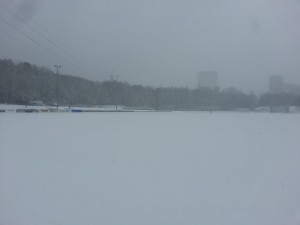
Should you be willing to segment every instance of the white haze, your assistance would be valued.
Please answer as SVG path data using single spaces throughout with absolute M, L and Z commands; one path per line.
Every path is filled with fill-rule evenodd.
M 11 58 L 47 66 L 53 69 L 54 63 L 63 65 L 61 73 L 78 75 L 90 79 L 102 81 L 108 79 L 112 69 L 114 73 L 120 76 L 120 80 L 135 84 L 162 86 L 188 86 L 192 88 L 196 87 L 196 72 L 203 70 L 215 70 L 219 72 L 219 83 L 222 88 L 233 86 L 247 91 L 263 92 L 267 91 L 267 80 L 270 75 L 278 74 L 283 76 L 288 83 L 300 83 L 299 72 L 300 47 L 299 43 L 300 37 L 299 23 L 300 19 L 300 2 L 296 0 L 262 0 L 242 1 L 232 0 L 226 1 L 190 0 L 186 1 L 170 0 L 155 0 L 151 1 L 137 0 L 98 1 L 66 0 L 1 0 L 0 13 L 9 23 L 30 36 L 43 45 L 47 50 L 28 39 L 8 25 L 0 21 L 0 58 Z M 47 40 L 31 30 L 28 24 L 46 36 Z M 22 17 L 24 22 L 19 21 L 16 15 Z M 8 11 L 4 6 L 8 7 L 14 14 Z M 54 47 L 48 40 L 55 43 Z M 18 7 L 25 10 L 20 11 Z

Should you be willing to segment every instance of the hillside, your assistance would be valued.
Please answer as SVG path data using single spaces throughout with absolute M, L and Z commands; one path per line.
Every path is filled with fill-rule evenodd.
M 78 105 L 90 106 L 109 105 L 122 105 L 132 107 L 160 109 L 185 110 L 230 110 L 240 108 L 246 108 L 251 109 L 257 106 L 286 105 L 300 105 L 300 96 L 294 96 L 287 94 L 275 95 L 267 94 L 261 95 L 259 99 L 252 93 L 246 94 L 232 87 L 222 90 L 218 88 L 212 89 L 207 88 L 195 89 L 172 87 L 156 88 L 147 86 L 135 85 L 131 85 L 127 83 L 114 80 L 99 82 L 69 75 L 64 75 L 60 74 L 58 78 L 58 90 L 57 87 L 57 78 L 56 73 L 45 67 L 39 67 L 26 62 L 16 63 L 9 59 L 1 59 L 0 64 L 0 103 L 11 104 L 29 104 L 33 101 L 41 101 L 45 104 L 50 105 L 56 104 L 57 100 L 59 105 L 69 105 L 73 106 Z

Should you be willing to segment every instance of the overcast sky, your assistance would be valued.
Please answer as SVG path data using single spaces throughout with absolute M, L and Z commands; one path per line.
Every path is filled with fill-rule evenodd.
M 223 88 L 233 86 L 248 92 L 252 90 L 257 93 L 265 92 L 268 87 L 268 76 L 273 75 L 282 75 L 287 83 L 300 83 L 300 0 L 294 0 L 150 0 L 87 0 L 0 0 L 0 57 L 29 62 L 41 66 L 46 66 L 54 70 L 54 64 L 62 64 L 61 73 L 75 75 L 94 80 L 102 81 L 109 79 L 112 69 L 116 75 L 120 75 L 119 80 L 135 84 L 162 86 L 188 86 L 192 88 L 196 88 L 196 72 L 203 70 L 214 70 L 219 72 L 219 85 Z

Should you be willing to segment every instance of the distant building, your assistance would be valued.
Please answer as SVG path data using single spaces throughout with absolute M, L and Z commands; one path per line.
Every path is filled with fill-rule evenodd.
M 287 93 L 296 94 L 300 94 L 300 84 L 295 84 L 285 83 L 283 78 L 281 77 L 283 76 L 270 76 L 269 81 L 269 92 L 274 94 L 281 93 Z
M 284 92 L 291 93 L 291 94 L 295 94 L 299 95 L 300 93 L 300 84 L 288 84 L 288 83 L 284 85 Z
M 282 77 L 283 76 L 278 76 L 277 74 L 276 76 L 272 75 L 274 76 L 270 76 L 269 81 L 269 92 L 272 93 L 280 93 L 284 91 L 284 81 Z
M 218 72 L 214 71 L 202 71 L 197 73 L 198 84 L 198 88 L 208 87 L 209 88 L 213 88 L 211 89 L 218 87 Z

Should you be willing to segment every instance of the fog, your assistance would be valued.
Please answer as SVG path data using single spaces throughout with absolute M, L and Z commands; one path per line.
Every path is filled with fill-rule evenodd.
M 300 0 L 263 0 L 241 1 L 231 0 L 225 1 L 191 0 L 187 1 L 169 0 L 156 0 L 150 1 L 132 0 L 120 1 L 38 0 L 0 0 L 0 58 L 11 58 L 15 60 L 26 61 L 42 66 L 46 66 L 54 70 L 53 64 L 62 64 L 61 73 L 79 76 L 89 79 L 102 81 L 108 79 L 112 71 L 119 76 L 119 80 L 135 84 L 161 86 L 196 87 L 196 73 L 203 70 L 213 70 L 219 72 L 219 87 L 224 88 L 233 86 L 247 92 L 253 91 L 259 93 L 267 91 L 268 76 L 276 74 L 282 75 L 287 82 L 294 83 L 300 83 L 299 68 L 300 48 L 299 42 L 300 36 L 299 22 L 300 18 Z

